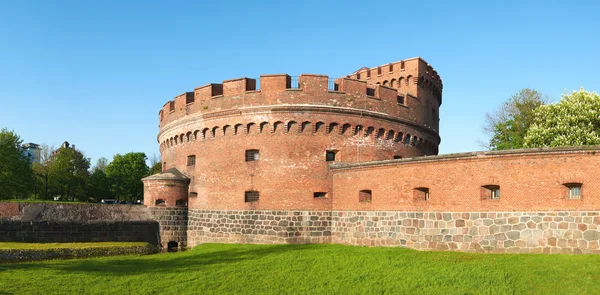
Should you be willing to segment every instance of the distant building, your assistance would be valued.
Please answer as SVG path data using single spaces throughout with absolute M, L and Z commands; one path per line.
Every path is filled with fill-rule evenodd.
M 39 145 L 34 143 L 27 143 L 22 145 L 23 151 L 23 152 L 28 158 L 30 163 L 39 163 L 40 161 L 40 153 L 41 149 Z

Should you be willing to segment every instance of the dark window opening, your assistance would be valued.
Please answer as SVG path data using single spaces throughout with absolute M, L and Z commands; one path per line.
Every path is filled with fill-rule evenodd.
M 499 200 L 500 198 L 500 186 L 496 185 L 486 185 L 481 187 L 481 198 L 485 200 Z
M 257 191 L 246 191 L 245 194 L 245 202 L 255 202 L 259 201 L 259 192 Z
M 400 69 L 403 70 L 405 70 L 405 65 L 404 61 L 401 61 L 400 65 Z
M 176 202 L 176 206 L 187 206 L 187 201 L 183 200 L 177 200 Z
M 178 250 L 178 243 L 174 241 L 170 241 L 169 243 L 168 241 L 167 247 L 167 251 L 170 252 L 177 252 Z
M 336 161 L 336 157 L 337 151 L 333 151 L 333 150 L 331 151 L 326 151 L 326 161 L 328 162 L 332 162 Z
M 360 190 L 359 193 L 359 202 L 364 203 L 368 203 L 372 202 L 372 191 L 370 190 Z
M 246 150 L 245 155 L 245 161 L 247 162 L 254 161 L 258 161 L 259 159 L 259 150 L 251 149 L 253 150 Z
M 190 197 L 194 198 L 198 196 L 198 193 L 196 192 L 190 192 L 189 194 L 189 198 Z
M 195 99 L 194 94 L 195 93 L 186 93 L 186 104 L 188 104 L 193 103 Z
M 169 104 L 169 111 L 171 112 L 175 111 L 175 103 L 174 101 L 170 101 Z
M 375 89 L 373 88 L 367 88 L 366 91 L 366 95 L 369 96 L 375 96 Z
M 367 69 L 367 78 L 370 78 L 371 77 L 371 73 L 370 69 Z
M 381 75 L 382 73 L 381 67 L 378 67 L 377 70 L 378 75 Z
M 321 198 L 325 198 L 327 197 L 327 193 L 325 192 L 314 192 L 313 198 L 314 197 L 316 199 Z
M 189 155 L 187 158 L 187 166 L 195 166 L 196 160 L 196 159 L 195 155 Z
M 393 72 L 393 64 L 390 63 L 389 66 L 389 72 Z
M 165 200 L 161 199 L 157 199 L 155 202 L 155 205 L 158 206 L 165 206 L 166 204 Z
M 360 80 L 361 76 L 361 74 L 359 73 L 357 73 L 357 80 Z
M 246 79 L 246 91 L 252 91 L 256 90 L 256 80 L 254 79 Z
M 417 187 L 419 188 L 415 188 L 413 192 L 414 198 L 415 200 L 420 201 L 428 201 L 430 196 L 430 193 L 429 188 L 423 187 Z
M 397 95 L 397 101 L 398 105 L 405 105 L 405 99 L 403 95 L 399 95 L 398 97 Z
M 393 158 L 394 159 L 402 159 L 402 157 L 398 155 L 394 155 Z

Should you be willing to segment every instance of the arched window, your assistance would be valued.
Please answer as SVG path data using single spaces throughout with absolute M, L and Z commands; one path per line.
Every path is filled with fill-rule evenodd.
M 383 128 L 381 128 L 377 131 L 376 138 L 382 138 L 385 133 L 385 129 Z
M 293 121 L 289 121 L 291 122 L 288 122 L 287 126 L 287 130 L 288 134 L 290 132 L 297 132 L 297 122 Z
M 242 134 L 243 132 L 243 125 L 241 124 L 236 124 L 234 127 L 234 133 L 235 135 Z
M 227 125 L 223 126 L 223 134 L 224 136 L 227 135 L 228 130 L 232 129 L 231 128 L 231 127 L 230 125 Z
M 260 125 L 260 132 L 261 134 L 266 132 L 267 130 L 268 132 L 268 127 L 269 123 L 267 122 L 262 122 Z
M 301 131 L 300 131 L 301 133 L 306 131 L 308 131 L 306 130 L 311 131 L 310 129 L 311 125 L 311 122 L 307 121 L 303 121 L 301 127 Z
M 247 126 L 247 134 L 252 134 L 256 133 L 256 124 L 254 123 L 248 123 Z
M 355 128 L 353 135 L 353 136 L 357 136 L 363 129 L 363 126 L 361 125 L 357 125 Z
M 351 125 L 347 123 L 342 126 L 341 134 L 343 135 L 347 133 L 347 131 L 351 129 Z
M 273 132 L 279 132 L 283 131 L 283 122 L 279 121 L 278 121 L 273 124 Z
M 318 133 L 321 129 L 322 131 L 322 126 L 325 124 L 322 122 L 317 122 L 315 125 L 315 133 Z
M 338 123 L 332 122 L 334 123 L 330 123 L 327 133 L 336 133 L 338 127 Z

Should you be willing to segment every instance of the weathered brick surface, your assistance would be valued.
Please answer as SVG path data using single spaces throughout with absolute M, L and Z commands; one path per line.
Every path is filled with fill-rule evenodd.
M 231 210 L 197 210 L 191 209 L 189 213 L 188 234 L 188 245 L 192 247 L 198 244 L 214 242 L 223 243 L 251 243 L 270 244 L 293 243 L 329 243 L 331 239 L 331 218 L 329 212 L 317 211 L 293 211 Z
M 333 168 L 333 210 L 346 210 L 367 211 L 371 210 L 483 212 L 559 210 L 575 211 L 600 209 L 600 183 L 597 178 L 600 173 L 600 149 L 596 147 L 580 148 L 514 150 L 503 152 L 470 153 L 394 161 L 341 165 Z M 494 200 L 482 197 L 482 186 L 498 184 L 501 198 Z M 570 199 L 567 183 L 581 183 L 581 199 Z M 414 194 L 415 188 L 429 188 L 429 201 L 416 199 Z M 372 201 L 367 203 L 359 202 L 359 190 L 372 190 Z
M 20 203 L 0 203 L 0 208 L 13 208 L 9 210 L 0 209 L 0 241 L 7 242 L 109 242 L 113 241 L 126 242 L 140 241 L 158 245 L 159 226 L 144 206 L 136 205 L 108 205 L 92 204 L 88 205 Z
M 179 248 L 185 248 L 187 244 L 188 211 L 187 208 L 180 208 L 150 207 L 149 210 L 159 224 L 160 230 L 160 243 L 163 248 L 166 248 L 169 242 L 177 242 Z
M 45 243 L 54 242 L 58 243 L 77 242 L 147 242 L 157 246 L 158 242 L 157 238 L 159 229 L 157 221 L 122 221 L 68 222 L 20 221 L 4 220 L 0 222 L 0 241 L 5 242 L 16 242 Z
M 261 75 L 259 90 L 249 89 L 252 79 L 236 79 L 225 81 L 221 84 L 210 84 L 196 88 L 194 92 L 183 93 L 165 105 L 159 113 L 160 127 L 158 138 L 164 169 L 176 168 L 190 177 L 189 192 L 197 193 L 197 197 L 188 199 L 189 207 L 194 209 L 219 210 L 327 210 L 332 207 L 330 163 L 325 161 L 326 150 L 336 151 L 336 162 L 361 162 L 437 154 L 437 147 L 439 143 L 437 110 L 441 101 L 425 92 L 420 93 L 418 82 L 411 84 L 410 96 L 398 88 L 345 77 L 332 80 L 323 75 L 303 74 L 292 83 L 292 76 L 280 75 Z M 421 58 L 406 60 L 406 69 L 397 67 L 385 74 L 400 76 L 409 73 L 418 81 L 418 77 L 432 75 Z M 244 203 L 244 191 L 260 191 L 260 201 L 252 203 Z M 243 152 L 249 149 L 259 149 L 259 161 L 247 162 Z M 168 198 L 175 191 L 163 192 L 165 186 L 148 191 L 149 199 L 161 194 Z M 313 198 L 314 192 L 326 192 L 330 197 L 318 199 Z M 188 165 L 186 158 L 191 155 L 196 156 L 195 165 Z M 404 96 L 406 104 L 399 103 L 398 96 Z M 329 87 L 335 83 L 338 88 Z
M 170 180 L 153 180 L 149 181 L 144 181 L 144 205 L 148 207 L 156 207 L 156 201 L 160 199 L 164 201 L 164 204 L 159 206 L 173 207 L 177 207 L 177 200 L 187 205 L 188 199 L 188 183 L 186 182 Z

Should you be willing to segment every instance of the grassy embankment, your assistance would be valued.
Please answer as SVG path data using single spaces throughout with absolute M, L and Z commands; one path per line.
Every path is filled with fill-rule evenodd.
M 0 294 L 55 294 L 59 293 L 84 294 L 600 294 L 600 255 L 556 255 L 478 254 L 447 252 L 422 252 L 400 248 L 373 248 L 336 245 L 239 245 L 207 244 L 186 252 L 140 256 L 127 256 L 0 265 Z

